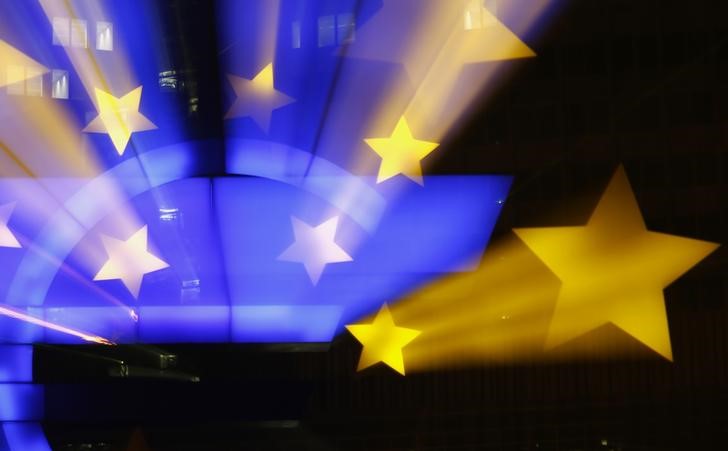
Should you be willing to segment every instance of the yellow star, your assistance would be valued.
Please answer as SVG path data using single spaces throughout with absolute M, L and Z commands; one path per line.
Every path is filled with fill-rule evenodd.
M 390 138 L 371 138 L 363 140 L 382 158 L 376 183 L 380 183 L 401 173 L 418 184 L 423 185 L 422 170 L 419 162 L 438 147 L 438 143 L 416 140 L 413 136 L 403 115 L 399 120 Z
M 402 352 L 402 348 L 418 336 L 421 331 L 399 327 L 395 325 L 388 307 L 385 303 L 378 313 L 373 323 L 365 325 L 346 325 L 347 330 L 364 346 L 362 351 L 357 370 L 360 371 L 379 362 L 383 362 L 401 374 L 405 374 Z
M 148 237 L 146 225 L 125 241 L 102 235 L 102 241 L 109 257 L 93 280 L 107 280 L 120 279 L 130 292 L 137 298 L 141 287 L 143 276 L 148 273 L 167 268 L 168 264 L 147 251 L 147 245 Z
M 294 102 L 294 99 L 276 90 L 274 86 L 274 76 L 273 65 L 271 62 L 255 76 L 252 80 L 228 74 L 228 78 L 235 92 L 237 98 L 225 116 L 226 119 L 247 116 L 252 118 L 259 127 L 267 132 L 269 128 L 273 110 Z
M 546 347 L 551 348 L 571 340 L 608 323 L 613 324 L 669 360 L 673 360 L 667 318 L 664 303 L 663 289 L 717 248 L 718 244 L 648 231 L 644 223 L 637 203 L 624 170 L 621 166 L 614 175 L 586 226 L 513 229 L 519 238 L 551 269 L 562 282 L 549 330 Z
M 99 115 L 90 122 L 83 131 L 95 133 L 105 133 L 109 135 L 119 155 L 123 155 L 132 133 L 157 128 L 154 124 L 138 111 L 142 92 L 142 85 L 119 98 L 95 87 L 95 93 Z

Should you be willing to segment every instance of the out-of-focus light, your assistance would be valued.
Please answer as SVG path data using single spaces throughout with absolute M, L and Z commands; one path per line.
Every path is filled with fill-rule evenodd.
M 107 339 L 102 337 L 86 333 L 53 323 L 44 320 L 22 312 L 7 306 L 0 306 L 0 315 L 2 315 L 52 330 L 66 334 L 75 336 L 89 342 L 107 345 L 113 345 L 114 343 Z
M 278 258 L 278 260 L 302 263 L 313 284 L 317 284 L 326 265 L 332 263 L 347 262 L 352 260 L 351 256 L 335 242 L 335 237 L 338 226 L 338 215 L 314 227 L 307 224 L 295 217 L 291 217 L 295 241 Z
M 614 175 L 586 226 L 513 229 L 519 238 L 558 276 L 562 283 L 546 343 L 547 348 L 553 348 L 608 323 L 612 323 L 667 359 L 672 361 L 672 352 L 662 290 L 717 248 L 718 244 L 647 231 L 624 169 L 620 166 Z
M 139 112 L 140 103 L 142 92 L 142 86 L 140 86 L 125 95 L 119 98 L 97 88 L 95 90 L 98 112 L 98 116 L 89 123 L 83 131 L 94 133 L 107 133 L 119 155 L 123 155 L 132 133 L 154 129 L 157 127 L 147 118 Z
M 24 82 L 30 76 L 35 77 L 49 71 L 45 67 L 26 55 L 4 41 L 0 39 L 0 87 L 11 85 L 18 85 Z
M 94 281 L 120 279 L 134 297 L 138 297 L 144 275 L 148 273 L 163 269 L 169 266 L 166 262 L 147 251 L 148 234 L 147 226 L 144 226 L 125 241 L 102 235 L 102 240 L 109 257 L 102 267 L 95 276 Z
M 177 220 L 179 217 L 179 208 L 163 208 L 159 207 L 159 219 L 164 222 L 169 222 Z
M 248 79 L 229 74 L 228 77 L 237 97 L 224 118 L 228 119 L 239 117 L 250 117 L 262 129 L 267 132 L 269 128 L 273 110 L 280 108 L 295 101 L 294 99 L 275 89 L 273 63 L 266 65 L 253 79 Z
M 364 141 L 382 158 L 377 177 L 377 183 L 380 183 L 399 174 L 402 174 L 420 185 L 424 184 L 420 162 L 424 158 L 437 148 L 440 144 L 415 139 L 412 134 L 405 118 L 401 116 L 390 138 L 369 138 Z
M 371 324 L 346 325 L 347 329 L 363 346 L 357 370 L 360 371 L 380 362 L 384 363 L 403 375 L 405 374 L 404 360 L 402 354 L 402 348 L 412 341 L 419 335 L 421 331 L 396 326 L 388 307 L 384 303 Z

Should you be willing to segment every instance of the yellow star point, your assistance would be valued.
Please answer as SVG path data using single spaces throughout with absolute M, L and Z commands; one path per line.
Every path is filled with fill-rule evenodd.
M 271 63 L 264 68 L 252 79 L 248 79 L 228 74 L 228 78 L 236 95 L 236 99 L 224 118 L 228 119 L 239 117 L 250 117 L 259 127 L 267 132 L 269 129 L 273 111 L 295 101 L 294 99 L 275 89 L 273 64 Z
M 152 254 L 147 249 L 148 239 L 147 226 L 144 226 L 126 240 L 122 240 L 102 235 L 102 241 L 108 255 L 108 259 L 94 277 L 95 281 L 120 279 L 136 299 L 139 295 L 142 281 L 145 274 L 166 268 L 169 266 L 166 262 Z
M 0 87 L 24 82 L 26 79 L 40 76 L 49 71 L 45 67 L 6 42 L 0 38 Z
M 402 174 L 420 185 L 424 185 L 422 174 L 421 161 L 439 146 L 439 143 L 418 140 L 414 138 L 403 115 L 399 120 L 390 138 L 369 138 L 364 140 L 382 160 L 378 171 L 377 183 L 380 183 L 397 175 Z
M 403 376 L 405 373 L 402 348 L 416 338 L 422 332 L 415 330 L 396 326 L 388 307 L 384 304 L 371 324 L 346 325 L 347 330 L 363 345 L 363 348 L 357 370 L 360 371 L 380 362 L 385 363 Z
M 562 282 L 549 330 L 546 345 L 549 349 L 572 340 L 606 324 L 611 323 L 666 358 L 673 360 L 663 292 L 666 287 L 720 246 L 714 243 L 648 231 L 624 170 L 621 166 L 613 177 L 588 222 L 585 226 L 513 229 L 517 235 Z
M 142 92 L 142 85 L 119 98 L 97 88 L 95 92 L 99 115 L 89 123 L 83 131 L 94 133 L 107 133 L 119 155 L 123 155 L 132 133 L 154 129 L 157 127 L 147 118 L 139 112 L 140 103 Z

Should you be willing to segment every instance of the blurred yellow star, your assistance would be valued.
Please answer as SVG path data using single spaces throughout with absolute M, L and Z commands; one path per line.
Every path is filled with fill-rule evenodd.
M 357 370 L 360 371 L 379 362 L 384 363 L 403 375 L 405 371 L 402 353 L 402 348 L 412 341 L 419 335 L 420 331 L 396 326 L 388 307 L 385 303 L 378 313 L 373 323 L 364 325 L 347 325 L 347 329 L 363 346 Z
M 130 292 L 137 298 L 141 287 L 143 276 L 148 273 L 169 267 L 166 262 L 147 251 L 148 235 L 146 225 L 125 241 L 102 235 L 102 241 L 109 258 L 95 276 L 93 280 L 107 280 L 120 279 Z
M 289 104 L 296 100 L 275 89 L 273 64 L 271 62 L 257 74 L 252 80 L 228 74 L 228 78 L 235 92 L 237 98 L 225 116 L 226 119 L 238 117 L 251 117 L 260 128 L 267 132 L 269 128 L 273 110 Z
M 644 223 L 637 203 L 624 170 L 621 166 L 614 175 L 586 226 L 513 229 L 519 238 L 551 269 L 562 282 L 549 330 L 546 347 L 553 348 L 608 323 L 615 325 L 667 359 L 673 360 L 667 318 L 664 303 L 663 289 L 717 248 L 718 244 L 648 231 Z
M 142 92 L 142 86 L 140 86 L 120 98 L 114 96 L 96 87 L 95 92 L 99 115 L 89 123 L 83 131 L 94 133 L 107 133 L 119 155 L 123 155 L 132 133 L 157 128 L 152 122 L 139 112 L 140 101 Z
M 424 185 L 420 161 L 437 148 L 440 144 L 415 139 L 412 134 L 405 118 L 401 116 L 390 138 L 371 138 L 363 140 L 382 158 L 376 183 L 380 183 L 401 173 L 420 185 Z
M 49 70 L 31 58 L 1 39 L 0 40 L 0 87 L 24 82 L 27 79 L 41 76 Z

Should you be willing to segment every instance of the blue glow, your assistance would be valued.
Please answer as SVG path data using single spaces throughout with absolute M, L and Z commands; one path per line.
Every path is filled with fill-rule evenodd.
M 0 437 L 0 445 L 2 445 L 2 438 L 4 438 L 6 443 L 7 448 L 1 448 L 5 451 L 52 451 L 46 439 L 41 425 L 37 423 L 21 423 L 7 422 L 2 424 L 2 430 L 4 437 Z
M 175 342 L 225 342 L 230 341 L 230 306 L 196 306 L 174 307 L 149 307 L 140 307 L 139 338 L 144 342 L 158 343 Z
M 333 208 L 327 197 L 336 197 L 340 183 L 350 181 L 352 176 L 331 177 L 309 175 L 305 184 L 258 178 L 188 178 L 147 189 L 142 184 L 129 204 L 149 228 L 150 247 L 170 264 L 169 268 L 146 275 L 139 298 L 135 300 L 119 281 L 91 282 L 95 271 L 103 262 L 104 254 L 88 270 L 88 256 L 78 250 L 97 246 L 101 234 L 118 236 L 119 219 L 111 205 L 98 206 L 99 214 L 85 217 L 86 231 L 64 211 L 51 221 L 37 238 L 47 252 L 55 249 L 55 262 L 42 255 L 27 251 L 24 262 L 42 263 L 29 269 L 21 264 L 14 281 L 16 302 L 39 305 L 34 315 L 50 322 L 121 343 L 146 342 L 303 341 L 330 340 L 342 324 L 399 297 L 428 280 L 439 275 L 463 270 L 484 251 L 510 184 L 510 176 L 441 176 L 428 178 L 426 186 L 397 187 L 393 206 L 382 210 L 373 229 L 366 228 L 345 211 Z M 300 264 L 280 261 L 276 257 L 292 243 L 291 215 L 314 225 L 330 217 L 333 211 L 340 216 L 337 243 L 352 254 L 354 261 L 326 266 L 320 283 L 314 286 Z M 46 341 L 56 343 L 80 343 L 81 339 L 0 317 L 11 326 L 0 333 L 0 337 L 15 342 Z M 386 189 L 380 195 L 368 188 L 363 179 L 357 179 L 363 186 L 360 196 L 370 196 L 375 205 L 394 195 Z M 73 198 L 87 197 L 93 203 L 93 192 L 82 189 Z M 19 286 L 32 286 L 33 290 L 19 291 Z M 58 263 L 63 261 L 67 269 L 60 271 Z M 136 309 L 138 322 L 129 310 Z M 317 184 L 316 190 L 302 188 Z M 43 293 L 41 281 L 48 284 Z
M 341 306 L 335 305 L 311 305 L 307 306 L 289 305 L 268 305 L 258 306 L 232 306 L 232 340 L 238 342 L 327 342 L 332 340 L 336 332 L 336 327 L 340 320 L 342 312 Z
M 32 346 L 24 345 L 0 345 L 0 382 L 32 382 L 32 374 L 33 351 Z
M 44 309 L 46 321 L 90 334 L 107 338 L 116 343 L 132 343 L 137 341 L 137 334 L 136 325 L 127 309 L 118 307 L 48 307 Z M 49 343 L 66 344 L 85 344 L 82 339 L 71 335 L 51 330 L 45 330 L 44 341 Z
M 15 383 L 0 383 L 0 421 L 33 421 L 42 419 L 43 415 L 43 387 L 38 385 Z
M 364 178 L 358 177 L 327 161 L 297 149 L 283 145 L 265 141 L 249 140 L 228 140 L 227 172 L 233 174 L 250 175 L 282 182 L 299 188 L 315 195 L 341 210 L 367 230 L 372 232 L 376 227 L 386 205 L 384 198 L 367 183 Z M 350 198 L 342 199 L 339 195 L 344 191 L 351 191 Z

